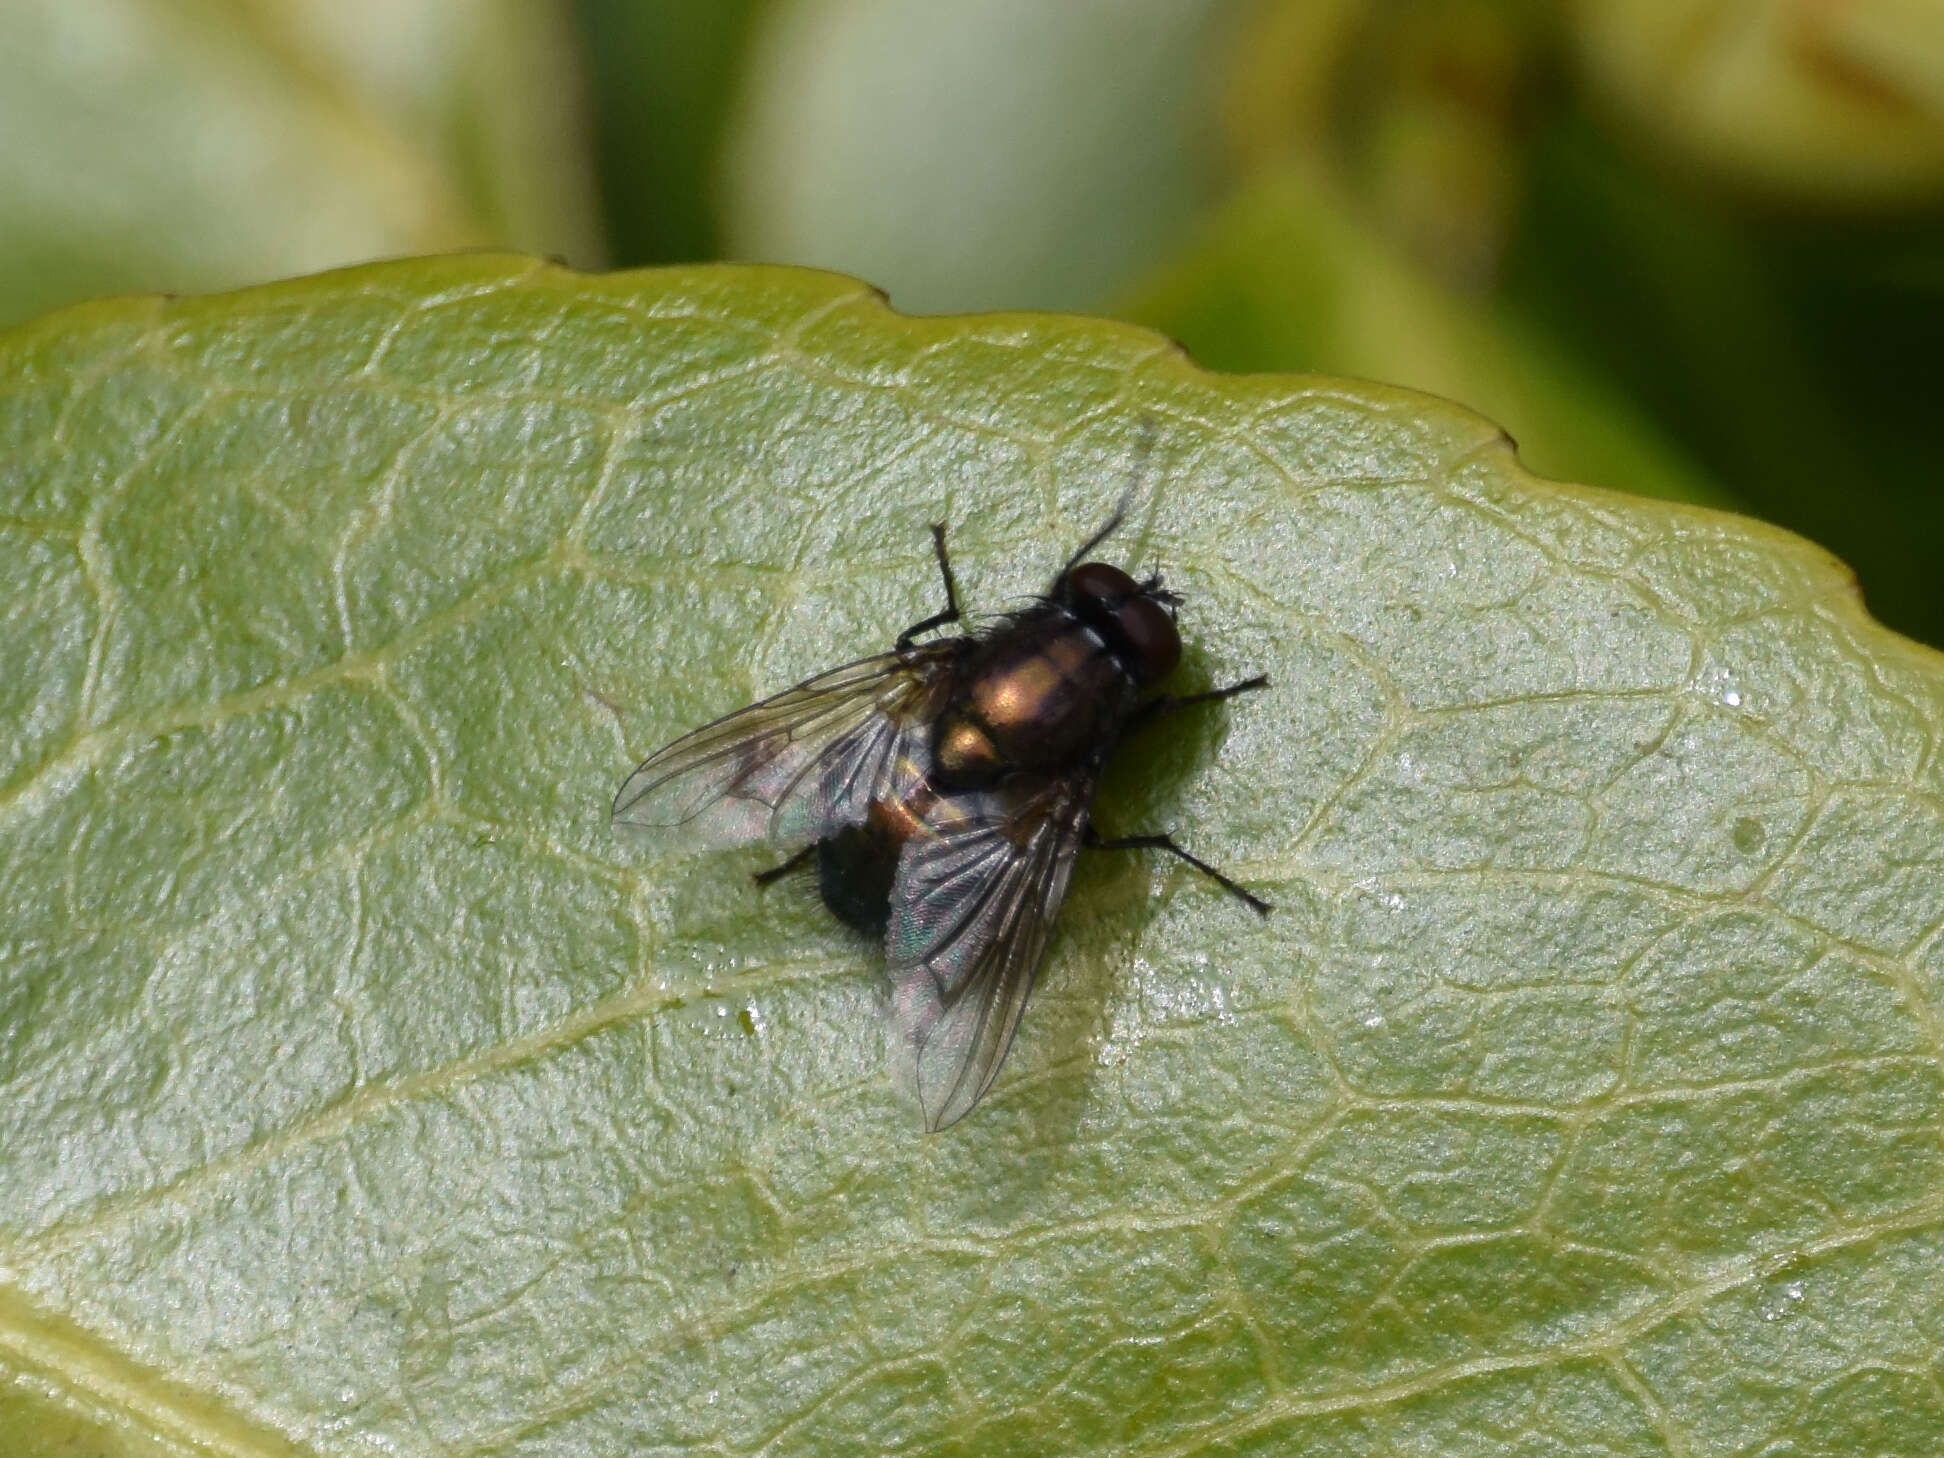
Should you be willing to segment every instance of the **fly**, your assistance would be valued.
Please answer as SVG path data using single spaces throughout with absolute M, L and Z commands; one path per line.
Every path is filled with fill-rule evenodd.
M 912 1056 L 925 1128 L 936 1131 L 963 1117 L 988 1090 L 1010 1046 L 1081 848 L 1168 851 L 1264 916 L 1270 905 L 1160 833 L 1101 840 L 1090 828 L 1090 804 L 1110 754 L 1126 735 L 1176 709 L 1265 688 L 1266 676 L 1180 697 L 1154 692 L 1179 662 L 1178 593 L 1087 556 L 1123 523 L 1126 502 L 1066 561 L 1043 596 L 980 631 L 939 632 L 963 620 L 942 524 L 931 528 L 946 606 L 901 632 L 891 651 L 835 668 L 687 734 L 650 756 L 621 786 L 612 810 L 616 826 L 673 828 L 722 844 L 766 839 L 798 850 L 754 879 L 762 886 L 796 870 L 814 871 L 823 901 L 844 922 L 883 941 L 897 1028 Z

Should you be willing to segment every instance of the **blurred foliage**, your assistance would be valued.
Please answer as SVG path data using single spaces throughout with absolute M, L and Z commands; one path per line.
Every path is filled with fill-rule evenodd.
M 0 324 L 79 298 L 136 290 L 204 291 L 384 255 L 503 243 L 595 264 L 604 258 L 583 138 L 575 55 L 564 9 L 522 0 L 12 0 L 0 9 Z
M 1944 411 L 1939 410 L 1939 360 L 1944 358 L 1944 290 L 1937 286 L 1944 236 L 1920 219 L 1869 228 L 1854 220 L 1786 224 L 1743 216 L 1685 188 L 1662 186 L 1583 119 L 1563 116 L 1538 139 L 1526 222 L 1505 270 L 1501 295 L 1617 379 L 1756 512 L 1819 540 L 1857 570 L 1873 611 L 1886 622 L 1934 642 L 1944 641 L 1944 594 L 1939 591 L 1935 544 L 1944 530 Z
M 1575 52 L 1588 92 L 1613 113 L 1617 127 L 1716 185 L 1765 196 L 1779 204 L 1873 209 L 1899 206 L 1944 190 L 1944 7 L 1931 0 L 1855 0 L 1839 5 L 1805 0 L 1754 5 L 1728 0 L 1576 0 L 1571 6 Z
M 992 0 L 973 7 L 871 0 L 16 0 L 0 16 L 0 323 L 88 294 L 211 289 L 375 256 L 497 244 L 598 265 L 738 256 L 820 264 L 867 276 L 912 311 L 1038 306 L 1114 313 L 1169 329 L 1211 366 L 1366 375 L 1450 395 L 1503 423 L 1538 470 L 1635 491 L 1739 506 L 1810 534 L 1852 563 L 1882 617 L 1944 642 L 1944 605 L 1929 564 L 1943 516 L 1944 413 L 1935 406 L 1944 332 L 1944 9 L 1933 0 L 1729 4 L 1726 0 Z
M 753 0 L 579 0 L 575 8 L 600 117 L 597 157 L 609 238 L 616 257 L 633 265 L 693 261 L 721 256 L 715 161 L 759 4 Z
M 1407 245 L 1421 267 L 1461 291 L 1489 287 L 1524 188 L 1523 135 L 1547 80 L 1543 59 L 1556 34 L 1557 10 L 1548 0 L 1447 0 L 1374 6 L 1367 0 L 1298 0 L 1253 6 L 1229 56 L 1220 103 L 1232 170 L 1245 177 L 1280 168 L 1295 156 L 1329 177 L 1341 193 L 1334 206 Z
M 897 307 L 924 313 L 1000 307 L 1100 308 L 1131 273 L 1178 242 L 1211 190 L 1213 138 L 1202 65 L 1223 0 L 984 0 L 978 5 L 912 5 L 906 0 L 774 0 L 765 13 L 723 157 L 725 246 L 732 257 L 809 263 L 854 273 L 884 287 Z
M 1492 304 L 1443 287 L 1308 171 L 1293 168 L 1254 180 L 1211 220 L 1198 240 L 1122 309 L 1127 316 L 1174 334 L 1204 364 L 1229 371 L 1277 370 L 1310 360 L 1328 360 L 1328 372 L 1396 383 L 1463 401 L 1508 429 L 1527 467 L 1555 478 L 1626 484 L 1639 493 L 1724 506 L 1735 504 L 1673 446 L 1643 410 L 1540 330 Z

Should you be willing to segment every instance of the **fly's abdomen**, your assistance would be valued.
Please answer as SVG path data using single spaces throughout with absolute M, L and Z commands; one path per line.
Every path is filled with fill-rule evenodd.
M 934 727 L 934 766 L 945 783 L 958 786 L 983 785 L 1013 770 L 1060 770 L 1096 754 L 1116 735 L 1136 697 L 1138 687 L 1098 633 L 1067 612 L 1058 609 L 1031 614 L 990 638 L 967 666 L 959 690 Z
M 826 905 L 842 921 L 866 935 L 882 937 L 889 921 L 889 899 L 903 842 L 883 832 L 881 828 L 867 825 L 845 827 L 817 843 L 817 867 L 819 892 Z

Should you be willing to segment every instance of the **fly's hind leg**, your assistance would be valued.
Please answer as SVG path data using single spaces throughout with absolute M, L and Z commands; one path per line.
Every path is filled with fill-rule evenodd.
M 1101 839 L 1089 825 L 1083 843 L 1085 848 L 1097 850 L 1120 850 L 1157 849 L 1169 852 L 1214 881 L 1227 892 L 1241 900 L 1259 915 L 1266 917 L 1272 909 L 1271 904 L 1247 891 L 1232 879 L 1180 846 L 1167 834 L 1150 834 Z
M 817 844 L 813 842 L 799 850 L 782 863 L 759 872 L 753 873 L 752 878 L 758 888 L 764 888 L 785 876 L 805 867 L 817 853 Z
M 960 621 L 962 616 L 954 577 L 945 540 L 946 526 L 942 523 L 934 523 L 931 528 L 936 557 L 946 593 L 946 607 L 941 611 L 921 620 L 904 630 L 896 641 L 896 649 L 901 652 L 909 648 L 916 637 L 932 629 Z

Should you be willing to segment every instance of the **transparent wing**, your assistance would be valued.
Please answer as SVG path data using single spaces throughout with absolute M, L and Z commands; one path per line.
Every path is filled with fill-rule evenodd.
M 893 885 L 886 948 L 897 1028 L 915 1060 L 917 1092 L 927 1129 L 934 1132 L 962 1118 L 988 1090 L 1015 1034 L 1085 831 L 1094 782 L 1091 774 L 1004 790 L 946 797 L 926 814 L 928 832 L 906 843 Z
M 957 640 L 945 640 L 916 650 L 878 655 L 835 669 L 704 726 L 671 743 L 646 760 L 621 786 L 614 803 L 613 820 L 618 826 L 675 827 L 704 840 L 726 845 L 767 837 L 780 842 L 814 839 L 837 827 L 862 821 L 873 798 L 898 796 L 922 774 L 924 734 Z

